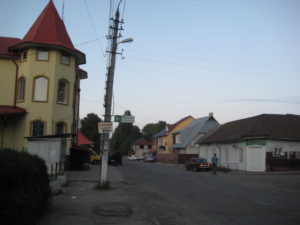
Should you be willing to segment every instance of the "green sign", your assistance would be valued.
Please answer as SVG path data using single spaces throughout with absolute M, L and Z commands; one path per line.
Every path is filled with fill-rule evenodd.
M 254 145 L 265 146 L 265 140 L 247 140 L 246 142 L 246 146 Z
M 134 123 L 135 117 L 133 116 L 127 116 L 115 115 L 114 118 L 114 122 L 125 123 Z
M 122 116 L 120 115 L 115 115 L 114 118 L 114 122 L 121 122 L 122 120 Z

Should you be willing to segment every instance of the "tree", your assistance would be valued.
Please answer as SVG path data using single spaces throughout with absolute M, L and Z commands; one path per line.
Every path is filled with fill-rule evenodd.
M 122 155 L 126 155 L 132 152 L 133 143 L 142 136 L 142 135 L 139 128 L 130 123 L 119 123 L 118 127 L 116 128 L 110 141 L 110 149 L 111 153 L 118 152 L 120 152 Z M 128 110 L 123 114 L 128 116 L 131 115 L 130 111 Z
M 158 133 L 162 130 L 166 128 L 166 122 L 164 121 L 158 121 L 160 122 L 153 124 L 155 123 L 146 124 L 142 130 L 143 137 L 148 140 L 152 140 L 153 136 Z
M 100 152 L 100 135 L 98 131 L 98 123 L 102 121 L 101 118 L 99 118 L 97 114 L 93 113 L 89 113 L 88 115 L 81 120 L 81 125 L 82 125 L 81 129 L 80 129 L 82 133 L 92 141 L 94 142 L 94 145 L 97 152 Z

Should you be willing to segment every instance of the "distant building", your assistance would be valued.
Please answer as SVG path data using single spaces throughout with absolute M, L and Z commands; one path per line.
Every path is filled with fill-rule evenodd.
M 213 113 L 210 113 L 209 115 L 205 117 L 199 118 L 191 122 L 190 124 L 183 128 L 177 131 L 172 133 L 173 137 L 173 143 L 172 148 L 173 152 L 179 154 L 178 157 L 178 162 L 184 164 L 186 160 L 187 160 L 193 157 L 198 157 L 199 152 L 197 147 L 195 143 L 200 138 L 204 136 L 211 131 L 216 129 L 219 125 L 219 124 L 215 118 L 213 117 Z
M 263 114 L 256 116 L 226 123 L 214 131 L 200 138 L 195 144 L 198 144 L 199 156 L 205 158 L 210 162 L 213 154 L 217 154 L 219 161 L 219 166 L 226 167 L 237 170 L 263 172 L 273 170 L 300 170 L 300 115 L 289 115 Z
M 74 47 L 65 27 L 64 23 L 60 17 L 52 1 L 50 1 L 24 37 L 23 39 L 7 37 L 0 37 L 0 148 L 27 149 L 27 140 L 23 137 L 30 136 L 39 136 L 77 133 L 77 127 L 79 116 L 79 104 L 80 80 L 87 78 L 87 73 L 78 66 L 86 63 L 85 54 L 81 52 Z M 77 141 L 70 135 L 70 139 L 74 142 Z M 69 140 L 68 146 L 72 145 Z
M 173 137 L 172 133 L 178 130 L 183 128 L 195 120 L 192 116 L 189 116 L 185 117 L 173 124 L 168 124 L 165 129 L 159 132 L 158 134 L 154 135 L 154 149 L 157 153 L 155 158 L 159 161 L 171 162 L 176 163 L 178 162 L 178 154 L 173 152 L 172 149 L 173 141 Z
M 139 138 L 141 139 L 136 140 L 133 145 L 133 150 L 136 155 L 141 156 L 145 155 L 145 154 L 149 153 L 152 148 L 152 141 L 148 141 L 144 138 Z

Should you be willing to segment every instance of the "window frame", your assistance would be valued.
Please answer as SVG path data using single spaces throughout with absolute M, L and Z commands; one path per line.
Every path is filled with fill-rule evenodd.
M 55 134 L 59 135 L 64 134 L 68 133 L 67 132 L 67 123 L 63 121 L 58 121 L 57 123 L 56 121 L 55 128 Z M 63 133 L 59 133 L 57 128 L 59 127 L 57 126 L 61 124 L 63 124 Z
M 45 136 L 46 134 L 46 128 L 47 124 L 46 121 L 39 119 L 37 119 L 30 122 L 30 134 L 32 137 Z M 34 133 L 34 128 L 33 126 L 35 122 L 41 122 L 43 125 L 43 135 L 38 135 L 34 136 L 33 131 Z
M 28 54 L 26 53 L 28 53 L 27 50 L 25 50 L 21 52 L 21 62 L 26 62 L 27 60 L 27 58 Z M 25 58 L 24 56 L 25 54 Z
M 37 48 L 36 51 L 36 61 L 40 61 L 45 62 L 49 61 L 50 57 L 50 50 L 46 48 Z M 47 59 L 40 59 L 39 56 L 39 52 L 47 52 L 48 54 L 47 55 Z
M 33 87 L 32 94 L 32 101 L 35 102 L 47 103 L 49 98 L 49 86 L 50 80 L 47 76 L 41 75 L 37 75 L 39 76 L 35 76 L 33 79 L 33 85 L 32 89 Z M 47 81 L 46 99 L 47 100 L 37 100 L 35 99 L 36 87 L 36 80 L 39 78 L 45 78 Z
M 57 93 L 57 104 L 66 105 L 70 104 L 69 103 L 69 96 L 70 82 L 67 80 L 63 78 L 58 80 Z M 65 89 L 65 102 L 58 101 L 60 100 L 59 97 L 59 88 L 60 82 L 63 82 L 61 81 L 65 82 L 66 86 L 65 87 L 66 91 Z
M 17 102 L 23 102 L 25 101 L 26 89 L 26 78 L 23 76 L 22 76 L 18 79 L 17 84 Z M 24 81 L 23 86 L 23 92 L 22 90 L 23 94 L 23 99 L 20 99 L 20 92 L 21 94 L 20 89 L 21 89 L 20 86 L 21 88 L 20 83 L 22 81 Z
M 61 52 L 60 57 L 60 62 L 61 64 L 66 66 L 70 66 L 71 56 L 69 53 L 65 52 Z M 62 57 L 67 57 L 68 61 L 68 63 L 64 63 L 62 59 L 64 58 Z

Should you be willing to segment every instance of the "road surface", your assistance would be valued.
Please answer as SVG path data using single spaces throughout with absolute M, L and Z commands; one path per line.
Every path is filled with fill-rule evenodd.
M 288 175 L 257 175 L 224 173 L 220 172 L 215 176 L 208 172 L 201 172 L 185 171 L 183 167 L 179 166 L 159 163 L 145 163 L 141 161 L 130 161 L 126 160 L 123 166 L 117 168 L 124 178 L 128 187 L 128 191 L 132 192 L 137 197 L 139 206 L 143 208 L 149 217 L 158 224 L 165 225 L 219 225 L 249 225 L 300 225 L 300 174 Z

